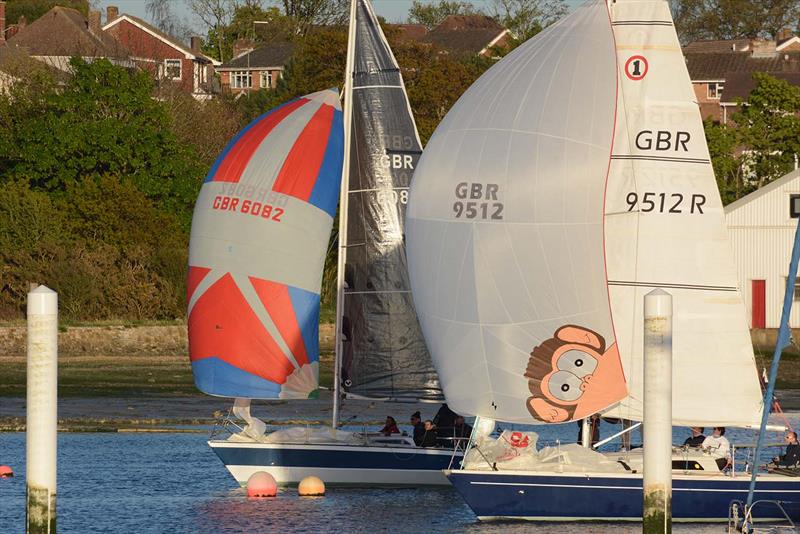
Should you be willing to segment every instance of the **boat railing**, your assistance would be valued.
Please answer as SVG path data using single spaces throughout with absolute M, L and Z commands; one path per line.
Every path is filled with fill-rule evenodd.
M 785 509 L 783 504 L 791 504 L 787 501 L 764 499 L 755 501 L 748 509 L 744 502 L 740 500 L 734 500 L 729 503 L 728 526 L 728 534 L 740 532 L 744 534 L 751 534 L 755 532 L 754 526 L 753 511 L 757 506 L 771 505 L 777 508 L 783 516 L 786 524 L 778 525 L 768 525 L 771 531 L 782 528 L 795 532 L 796 528 L 795 524 Z
M 243 427 L 237 424 L 232 412 L 232 407 L 228 409 L 227 413 L 220 411 L 214 412 L 215 420 L 208 440 L 212 440 L 226 433 L 231 435 L 244 431 Z M 237 429 L 232 431 L 231 427 Z

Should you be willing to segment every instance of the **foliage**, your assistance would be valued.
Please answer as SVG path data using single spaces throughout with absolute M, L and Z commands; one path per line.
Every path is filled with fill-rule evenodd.
M 745 154 L 748 168 L 757 178 L 757 188 L 781 176 L 793 168 L 794 159 L 800 151 L 800 87 L 796 86 L 762 73 L 756 73 L 752 76 L 758 84 L 750 94 L 748 100 L 732 118 L 739 127 L 741 143 L 749 151 Z
M 555 22 L 567 14 L 568 9 L 563 0 L 493 0 L 491 14 L 501 25 L 510 30 L 516 40 L 521 43 L 537 34 L 544 28 Z
M 298 35 L 305 35 L 313 26 L 322 26 L 343 25 L 348 21 L 350 0 L 280 0 L 285 15 L 295 21 Z
M 472 15 L 480 13 L 471 2 L 458 0 L 439 0 L 436 2 L 425 3 L 420 0 L 414 0 L 409 10 L 408 19 L 410 23 L 421 24 L 431 29 L 441 23 L 447 16 L 454 15 Z
M 73 74 L 62 88 L 51 84 L 38 94 L 13 85 L 10 98 L 0 99 L 0 121 L 5 127 L 0 139 L 0 176 L 16 179 L 26 178 L 32 187 L 52 192 L 63 192 L 71 183 L 108 174 L 119 176 L 132 181 L 148 198 L 178 214 L 186 223 L 204 170 L 190 150 L 180 144 L 170 129 L 170 119 L 162 104 L 152 98 L 153 84 L 148 74 L 143 72 L 131 73 L 104 60 L 88 63 L 75 57 L 71 62 Z
M 20 16 L 25 16 L 28 23 L 32 22 L 40 17 L 55 6 L 60 6 L 78 10 L 85 16 L 88 14 L 90 3 L 88 0 L 13 0 L 6 3 L 6 24 L 8 25 L 17 23 Z
M 726 205 L 751 192 L 754 188 L 744 180 L 740 157 L 736 155 L 737 146 L 739 139 L 738 131 L 734 128 L 715 123 L 710 119 L 705 119 L 704 124 L 705 135 L 713 167 L 723 204 Z
M 727 39 L 761 37 L 775 38 L 780 30 L 786 28 L 796 28 L 800 14 L 800 0 L 669 0 L 681 42 L 686 43 L 700 39 Z

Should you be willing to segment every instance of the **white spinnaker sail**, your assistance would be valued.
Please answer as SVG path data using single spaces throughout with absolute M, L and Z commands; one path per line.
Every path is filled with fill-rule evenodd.
M 634 1 L 618 1 L 610 6 L 620 75 L 616 134 L 607 188 L 605 234 L 609 287 L 615 331 L 629 386 L 629 397 L 609 413 L 633 420 L 642 420 L 643 296 L 657 286 L 673 294 L 673 420 L 675 424 L 710 426 L 722 425 L 739 426 L 758 425 L 761 416 L 762 398 L 743 304 L 740 296 L 720 198 L 709 157 L 703 125 L 666 0 Z
M 451 110 L 429 143 L 417 169 L 409 200 L 407 235 L 412 288 L 420 320 L 450 406 L 460 412 L 516 422 L 557 421 L 579 418 L 591 407 L 624 399 L 605 413 L 637 420 L 641 418 L 642 360 L 642 298 L 656 286 L 669 290 L 674 296 L 674 423 L 749 425 L 759 420 L 760 393 L 716 188 L 698 113 L 666 1 L 617 0 L 610 8 L 601 0 L 588 3 L 508 56 L 479 79 Z M 627 396 L 613 372 L 597 370 L 613 362 L 618 348 L 631 394 Z M 613 390 L 604 398 L 595 391 L 589 400 L 575 389 L 589 390 L 600 383 Z M 497 204 L 502 205 L 502 219 L 492 219 Z M 667 135 L 673 151 L 664 157 Z M 531 399 L 543 398 L 537 410 Z
M 586 5 L 511 53 L 482 76 L 458 101 L 437 129 L 423 153 L 412 182 L 407 219 L 407 249 L 414 302 L 450 408 L 460 413 L 484 416 L 506 421 L 533 422 L 527 403 L 532 394 L 525 374 L 533 349 L 552 337 L 562 325 L 585 326 L 604 339 L 606 347 L 614 343 L 603 256 L 603 198 L 614 127 L 616 76 L 613 38 L 604 1 Z M 623 381 L 615 399 L 625 395 Z M 609 401 L 594 409 L 609 407 Z

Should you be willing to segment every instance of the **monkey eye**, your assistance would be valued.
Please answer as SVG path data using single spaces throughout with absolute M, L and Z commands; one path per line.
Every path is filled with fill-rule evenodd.
M 585 352 L 573 349 L 567 351 L 559 357 L 556 363 L 556 368 L 560 370 L 567 371 L 581 378 L 593 373 L 596 368 L 598 363 L 595 357 Z
M 548 387 L 550 394 L 558 400 L 570 402 L 578 399 L 583 394 L 580 388 L 582 381 L 580 378 L 572 373 L 565 371 L 558 371 L 549 376 Z

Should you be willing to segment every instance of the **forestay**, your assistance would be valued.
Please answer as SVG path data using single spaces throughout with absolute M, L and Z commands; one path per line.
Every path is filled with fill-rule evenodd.
M 404 221 L 410 181 L 422 150 L 400 71 L 370 4 L 367 0 L 355 0 L 354 28 L 351 32 L 353 67 L 349 75 L 352 107 L 346 110 L 352 121 L 347 182 L 345 246 L 346 262 L 343 277 L 344 304 L 341 326 L 343 332 L 341 377 L 345 390 L 349 395 L 406 400 L 441 400 L 441 390 L 418 322 L 410 292 L 404 241 Z
M 196 387 L 208 394 L 233 397 L 268 398 L 306 398 L 318 394 L 318 332 L 321 277 L 340 185 L 343 154 L 342 116 L 337 91 L 327 90 L 296 99 L 256 119 L 234 138 L 214 164 L 203 185 L 195 207 L 190 242 L 188 292 L 189 347 Z
M 674 416 L 676 424 L 750 424 L 758 420 L 760 394 L 743 309 L 738 295 L 722 214 L 698 112 L 666 2 L 621 0 L 609 6 L 601 0 L 586 4 L 506 57 L 481 77 L 457 103 L 434 134 L 419 165 L 411 191 L 407 233 L 411 278 L 417 310 L 450 406 L 459 412 L 518 422 L 559 422 L 577 419 L 598 411 L 636 420 L 641 419 L 642 345 L 642 302 L 644 294 L 659 286 L 674 296 Z

